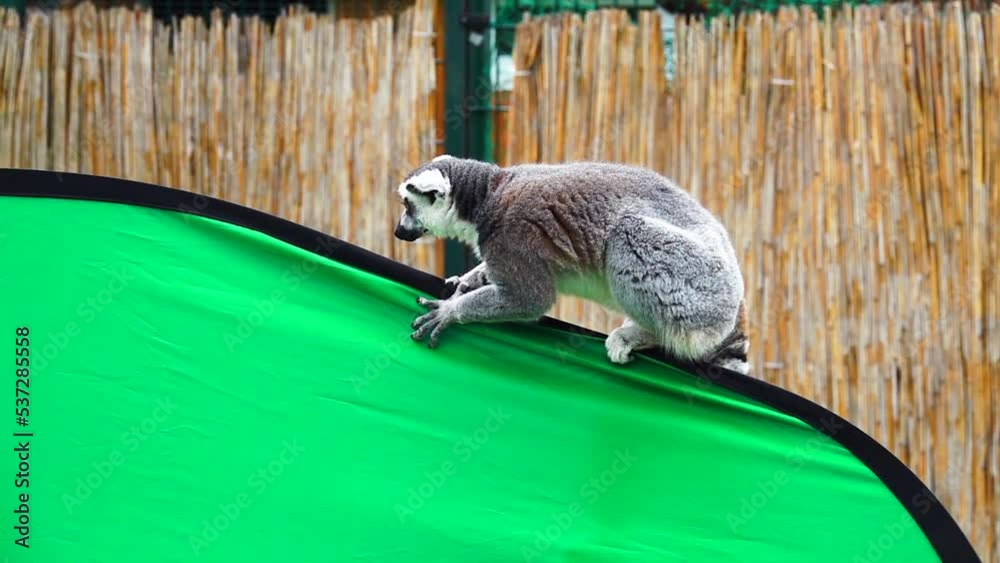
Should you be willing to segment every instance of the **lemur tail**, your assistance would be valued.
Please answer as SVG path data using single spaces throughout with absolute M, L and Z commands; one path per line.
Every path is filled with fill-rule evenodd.
M 749 339 L 746 315 L 745 299 L 740 304 L 736 324 L 731 332 L 707 359 L 708 364 L 739 372 L 745 375 L 750 373 L 750 366 L 748 361 Z

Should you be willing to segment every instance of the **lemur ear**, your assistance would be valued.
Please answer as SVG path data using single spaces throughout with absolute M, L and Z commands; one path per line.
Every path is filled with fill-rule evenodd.
M 410 182 L 404 187 L 408 192 L 418 197 L 428 199 L 430 204 L 434 204 L 438 197 L 442 195 L 441 191 L 436 189 L 432 189 L 425 191 L 420 190 Z

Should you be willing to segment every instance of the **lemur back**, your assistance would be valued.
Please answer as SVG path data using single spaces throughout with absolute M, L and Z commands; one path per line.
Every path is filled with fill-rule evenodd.
M 417 321 L 416 339 L 432 331 L 432 340 L 449 323 L 536 319 L 549 310 L 559 292 L 590 299 L 628 316 L 624 324 L 610 334 L 605 344 L 611 361 L 628 363 L 634 350 L 658 347 L 681 359 L 718 365 L 746 373 L 747 339 L 743 319 L 743 281 L 728 234 L 715 217 L 672 181 L 648 169 L 608 163 L 532 164 L 503 168 L 474 160 L 442 158 L 423 165 L 399 186 L 406 207 L 396 234 L 406 227 L 436 236 L 458 238 L 475 249 L 483 261 L 475 270 L 450 281 L 459 291 Z

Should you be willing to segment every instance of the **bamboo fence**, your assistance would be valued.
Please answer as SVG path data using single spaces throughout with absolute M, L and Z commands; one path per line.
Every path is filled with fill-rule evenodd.
M 430 0 L 392 1 L 338 10 L 320 15 L 294 7 L 270 25 L 256 16 L 224 18 L 217 10 L 209 20 L 188 16 L 168 24 L 155 20 L 148 9 L 97 8 L 89 2 L 50 11 L 29 10 L 22 21 L 14 10 L 0 10 L 0 167 L 32 168 L 113 176 L 160 184 L 225 199 L 288 218 L 428 271 L 441 270 L 441 244 L 396 244 L 390 233 L 400 210 L 393 188 L 411 168 L 436 155 L 440 90 L 437 84 L 435 26 L 437 3 Z
M 633 21 L 617 10 L 524 19 L 517 29 L 513 56 L 515 71 L 502 163 L 596 159 L 646 165 L 678 180 L 728 225 L 746 275 L 752 364 L 760 377 L 825 405 L 861 427 L 899 456 L 931 487 L 963 527 L 986 562 L 1000 559 L 1000 272 L 1000 4 L 973 11 L 957 5 L 896 5 L 817 13 L 807 8 L 677 24 L 677 76 L 667 82 L 659 17 L 650 11 Z M 560 299 L 554 316 L 607 332 L 621 319 L 576 299 Z
M 1000 320 L 1000 129 L 1000 7 L 972 11 L 929 5 L 849 9 L 819 18 L 809 8 L 677 25 L 677 77 L 666 81 L 659 16 L 648 11 L 635 22 L 615 10 L 525 20 L 516 31 L 514 88 L 496 129 L 505 139 L 502 163 L 602 159 L 646 165 L 672 176 L 706 203 L 729 226 L 745 271 L 752 342 L 751 361 L 761 377 L 830 407 L 880 440 L 926 481 L 963 526 L 985 561 L 1000 561 Z M 168 25 L 154 21 L 149 11 L 84 5 L 47 12 L 29 11 L 24 21 L 0 7 L 0 167 L 38 168 L 125 177 L 213 195 L 289 218 L 429 271 L 441 273 L 441 246 L 395 244 L 390 232 L 398 210 L 391 189 L 408 168 L 438 153 L 434 135 L 442 129 L 441 37 L 433 34 L 443 16 L 432 0 L 411 0 L 324 15 L 292 10 L 270 26 L 254 17 L 183 18 Z M 590 304 L 561 298 L 554 316 L 606 332 L 621 320 Z

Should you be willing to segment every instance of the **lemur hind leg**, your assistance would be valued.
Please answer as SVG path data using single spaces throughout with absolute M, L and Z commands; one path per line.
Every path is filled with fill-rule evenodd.
M 609 359 L 614 363 L 625 364 L 633 361 L 632 352 L 654 348 L 660 345 L 659 340 L 655 333 L 649 331 L 636 323 L 630 318 L 626 318 L 621 326 L 613 330 L 605 341 L 605 345 Z
M 656 218 L 625 216 L 611 230 L 607 246 L 606 261 L 607 273 L 612 294 L 624 312 L 648 334 L 655 334 L 656 343 L 669 355 L 692 362 L 720 361 L 717 352 L 735 327 L 743 290 L 742 279 L 723 253 L 690 233 Z M 620 336 L 626 337 L 638 334 L 635 329 L 622 327 Z M 621 355 L 615 347 L 616 357 Z

